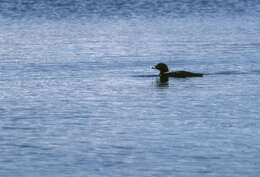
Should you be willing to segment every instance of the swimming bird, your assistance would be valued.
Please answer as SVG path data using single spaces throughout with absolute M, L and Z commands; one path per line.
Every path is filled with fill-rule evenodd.
M 167 78 L 170 77 L 182 78 L 191 77 L 203 77 L 203 74 L 199 73 L 194 73 L 186 71 L 181 71 L 169 72 L 168 67 L 167 65 L 163 63 L 160 63 L 151 68 L 154 69 L 156 69 L 160 71 L 160 75 L 158 76 L 163 77 L 165 78 L 166 76 Z

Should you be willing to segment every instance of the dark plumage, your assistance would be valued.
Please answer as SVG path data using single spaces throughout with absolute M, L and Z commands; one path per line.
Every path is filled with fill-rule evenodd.
M 154 69 L 158 69 L 160 72 L 160 77 L 174 77 L 178 78 L 193 77 L 203 77 L 203 74 L 199 73 L 194 73 L 185 71 L 181 71 L 169 72 L 168 69 L 167 65 L 163 63 L 160 63 L 151 68 Z

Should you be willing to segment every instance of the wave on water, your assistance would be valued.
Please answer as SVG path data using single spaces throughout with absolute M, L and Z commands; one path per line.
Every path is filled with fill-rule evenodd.
M 256 74 L 260 74 L 260 70 L 253 70 L 252 73 Z
M 158 77 L 160 75 L 156 74 L 157 75 L 153 74 L 151 75 L 132 75 L 132 77 Z
M 224 71 L 212 73 L 204 73 L 205 77 L 207 75 L 241 75 L 256 74 L 260 74 L 260 71 L 256 70 L 254 70 L 250 72 L 233 71 Z M 130 75 L 133 77 L 157 77 L 160 75 L 156 74 L 157 75 L 153 74 L 149 74 L 151 75 Z
M 254 70 L 254 71 L 245 72 L 237 71 L 224 71 L 212 73 L 207 73 L 204 75 L 242 75 L 246 74 L 244 75 L 253 74 L 260 74 L 260 71 L 258 71 Z
M 246 14 L 260 16 L 260 1 L 256 0 L 213 0 L 209 1 L 205 0 L 177 0 L 173 1 L 169 0 L 14 0 L 10 1 L 6 0 L 0 0 L 0 17 L 19 18 L 30 17 L 38 17 L 50 19 L 74 18 L 87 17 L 134 17 L 139 16 L 150 17 L 165 16 L 170 17 L 201 16 L 235 15 L 237 14 L 241 15 Z

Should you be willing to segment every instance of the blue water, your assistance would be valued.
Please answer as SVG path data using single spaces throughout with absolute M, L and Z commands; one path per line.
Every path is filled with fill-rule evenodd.
M 196 0 L 178 0 L 174 1 L 162 0 L 98 1 L 32 0 L 0 1 L 0 176 L 9 177 L 48 177 L 52 176 L 67 177 L 103 177 L 140 176 L 144 177 L 171 176 L 182 177 L 220 176 L 258 177 L 260 173 L 260 35 L 260 1 L 225 0 L 212 1 Z M 157 72 L 150 67 L 160 62 L 166 62 L 171 70 L 184 70 L 205 73 L 203 78 L 170 79 L 167 83 L 160 83 Z

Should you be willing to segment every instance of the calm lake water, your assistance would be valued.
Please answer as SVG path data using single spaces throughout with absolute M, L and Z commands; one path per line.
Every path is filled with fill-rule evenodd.
M 65 177 L 96 177 L 107 176 L 111 177 L 132 176 L 148 177 L 167 176 L 185 177 L 218 176 L 248 176 L 257 177 L 260 173 L 260 35 L 260 4 L 256 1 L 219 1 L 208 3 L 201 1 L 183 1 L 179 0 L 174 3 L 167 1 L 132 1 L 115 4 L 108 1 L 77 1 L 69 3 L 65 1 L 32 1 L 27 0 L 14 3 L 0 0 L 0 88 L 0 176 L 9 177 L 48 177 L 52 176 Z M 184 70 L 205 73 L 203 78 L 170 79 L 166 84 L 160 83 L 157 71 L 150 68 L 160 62 L 168 63 L 170 70 Z

